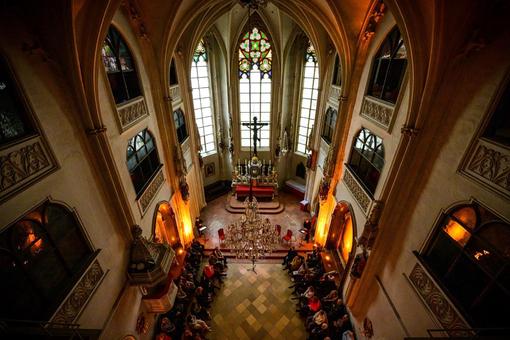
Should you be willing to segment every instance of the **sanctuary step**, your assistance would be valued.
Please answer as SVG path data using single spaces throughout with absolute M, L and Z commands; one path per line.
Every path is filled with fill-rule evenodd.
M 259 212 L 262 214 L 277 214 L 283 212 L 285 208 L 284 204 L 279 202 L 277 197 L 271 201 L 258 201 Z M 236 199 L 235 195 L 228 195 L 226 205 L 226 210 L 232 213 L 237 214 L 241 214 L 245 212 L 245 206 L 244 201 L 240 201 Z
M 296 177 L 285 181 L 284 191 L 291 193 L 295 196 L 301 199 L 303 199 L 305 194 L 306 186 L 304 180 Z

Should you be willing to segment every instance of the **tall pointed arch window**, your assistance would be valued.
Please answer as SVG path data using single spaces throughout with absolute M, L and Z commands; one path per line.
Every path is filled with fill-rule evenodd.
M 309 137 L 315 122 L 315 118 L 317 103 L 319 80 L 319 71 L 317 59 L 313 45 L 309 42 L 305 55 L 305 59 L 303 76 L 300 115 L 298 131 L 297 146 L 296 150 L 301 153 L 306 153 Z
M 110 26 L 102 48 L 102 59 L 108 78 L 108 79 L 116 105 L 132 99 L 142 95 L 139 81 L 134 59 L 127 45 L 121 36 L 118 30 Z
M 396 26 L 388 35 L 376 54 L 373 62 L 371 75 L 367 92 L 368 95 L 378 98 L 391 103 L 395 103 L 397 99 L 405 72 L 407 64 L 407 54 L 404 42 L 400 32 Z
M 272 48 L 270 40 L 267 34 L 257 26 L 255 26 L 243 34 L 239 47 L 239 77 L 240 81 L 239 85 L 240 89 L 239 95 L 240 107 L 240 123 L 249 123 L 253 121 L 253 117 L 257 117 L 258 122 L 269 124 L 260 130 L 260 146 L 267 149 L 270 145 L 271 86 L 272 68 Z M 240 125 L 241 137 L 241 147 L 252 147 L 252 142 L 250 128 Z
M 199 134 L 202 147 L 201 155 L 213 154 L 216 151 L 213 118 L 213 112 L 211 100 L 211 91 L 207 52 L 203 40 L 201 40 L 198 45 L 193 56 L 191 71 L 191 80 L 195 119 Z

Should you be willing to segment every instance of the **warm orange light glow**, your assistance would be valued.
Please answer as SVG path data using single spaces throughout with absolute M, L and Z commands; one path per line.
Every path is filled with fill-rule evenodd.
M 336 204 L 335 198 L 330 194 L 325 201 L 320 202 L 319 214 L 317 218 L 315 238 L 315 241 L 322 246 L 324 246 L 329 228 L 332 213 Z
M 42 243 L 42 239 L 39 239 L 32 245 L 30 250 L 33 255 L 39 253 L 41 250 Z M 36 237 L 34 233 L 32 232 L 30 232 L 27 237 L 26 244 L 27 246 L 31 244 L 36 240 Z
M 452 219 L 449 219 L 447 224 L 443 229 L 447 234 L 461 246 L 465 246 L 469 239 L 471 235 L 466 229 Z
M 185 251 L 181 248 L 178 249 L 178 254 L 180 255 Z
M 194 237 L 193 232 L 193 224 L 191 218 L 189 203 L 183 200 L 179 192 L 172 197 L 172 207 L 175 213 L 177 222 L 178 231 L 182 244 L 186 245 L 190 244 Z
M 325 257 L 326 261 L 330 261 L 330 259 L 331 259 L 329 255 L 326 255 Z
M 352 249 L 353 241 L 352 243 L 353 237 L 353 231 L 352 220 L 350 216 L 348 216 L 345 221 L 344 231 L 343 232 L 342 239 L 342 243 L 341 254 L 345 264 L 347 264 Z

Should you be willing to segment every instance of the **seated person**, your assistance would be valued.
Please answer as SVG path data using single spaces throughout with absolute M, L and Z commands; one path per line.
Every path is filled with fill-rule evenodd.
M 218 262 L 222 262 L 224 267 L 227 267 L 227 260 L 222 253 L 219 248 L 220 247 L 215 247 L 215 248 L 212 253 L 212 256 L 214 256 Z
M 301 256 L 298 255 L 294 257 L 290 263 L 289 267 L 288 267 L 291 272 L 294 271 L 298 270 L 299 268 L 302 264 L 304 260 L 305 259 Z
M 187 322 L 190 328 L 193 332 L 196 332 L 202 335 L 203 335 L 207 332 L 212 330 L 211 329 L 207 324 L 206 322 L 202 320 L 197 318 L 193 315 L 189 315 L 187 319 Z
M 328 320 L 326 312 L 323 310 L 319 310 L 312 316 L 308 317 L 305 323 L 306 328 L 308 331 L 313 333 L 313 328 L 327 329 L 328 325 Z
M 298 254 L 294 247 L 291 247 L 287 254 L 284 258 L 282 265 L 286 267 L 288 266 L 295 256 L 299 255 Z

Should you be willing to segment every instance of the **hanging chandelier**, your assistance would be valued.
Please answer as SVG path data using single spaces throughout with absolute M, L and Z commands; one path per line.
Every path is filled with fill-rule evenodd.
M 245 213 L 241 216 L 239 220 L 227 226 L 226 241 L 231 250 L 235 255 L 237 259 L 251 259 L 254 267 L 255 261 L 270 255 L 277 245 L 279 241 L 279 236 L 271 223 L 267 218 L 263 220 L 260 215 L 258 209 L 258 202 L 254 196 L 251 202 L 248 197 L 244 202 L 245 206 Z
M 263 7 L 267 4 L 268 0 L 240 0 L 240 4 L 244 7 L 248 7 L 252 9 L 258 9 L 259 7 Z

